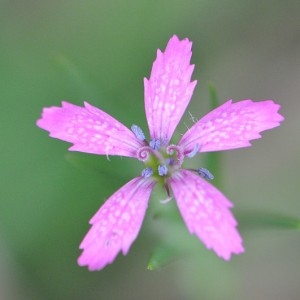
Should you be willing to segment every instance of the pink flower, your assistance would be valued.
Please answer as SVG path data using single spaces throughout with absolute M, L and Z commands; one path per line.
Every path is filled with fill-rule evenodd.
M 163 184 L 170 200 L 174 196 L 183 219 L 190 233 L 194 234 L 210 249 L 225 260 L 229 260 L 232 254 L 238 254 L 244 251 L 241 238 L 236 228 L 237 224 L 230 210 L 232 204 L 224 195 L 208 182 L 214 176 L 205 168 L 189 169 L 181 168 L 184 160 L 202 152 L 225 150 L 250 146 L 250 140 L 261 138 L 260 132 L 278 126 L 283 117 L 277 113 L 279 106 L 271 100 L 256 102 L 245 100 L 235 103 L 230 100 L 212 111 L 198 121 L 185 133 L 177 144 L 170 144 L 171 138 L 190 100 L 197 82 L 190 80 L 195 66 L 190 64 L 192 43 L 187 39 L 181 41 L 174 35 L 169 41 L 164 52 L 157 50 L 157 57 L 152 68 L 150 79 L 144 79 L 145 95 L 145 110 L 151 138 L 147 141 L 140 127 L 133 125 L 130 129 L 103 111 L 85 102 L 83 108 L 63 101 L 61 107 L 50 107 L 43 110 L 42 118 L 36 122 L 39 127 L 50 132 L 50 136 L 73 144 L 68 150 L 104 155 L 116 155 L 136 158 L 144 164 L 144 168 L 140 175 L 131 180 L 112 195 L 102 206 L 89 222 L 92 226 L 80 245 L 83 251 L 78 260 L 79 265 L 88 266 L 89 270 L 99 270 L 112 263 L 120 251 L 127 254 L 141 227 L 147 207 L 151 192 L 155 184 Z

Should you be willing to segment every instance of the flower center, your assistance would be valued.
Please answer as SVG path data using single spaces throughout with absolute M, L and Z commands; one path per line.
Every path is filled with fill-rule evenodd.
M 166 187 L 168 195 L 170 196 L 168 185 L 168 179 L 175 173 L 179 171 L 184 160 L 184 157 L 188 157 L 190 158 L 194 156 L 198 153 L 199 149 L 199 145 L 197 144 L 195 145 L 193 150 L 187 153 L 180 146 L 171 144 L 172 145 L 167 145 L 163 142 L 157 139 L 153 139 L 149 142 L 147 141 L 143 132 L 140 127 L 136 125 L 132 125 L 131 129 L 135 135 L 138 139 L 144 142 L 144 146 L 138 149 L 137 154 L 137 159 L 144 163 L 145 167 L 142 171 L 141 176 L 146 177 L 144 178 L 151 177 L 161 183 Z M 195 172 L 199 175 L 207 180 L 211 180 L 215 177 L 207 169 L 203 168 L 196 169 L 188 169 L 191 171 Z
M 179 170 L 182 164 L 184 159 L 184 155 L 183 151 L 180 146 L 172 145 L 164 145 L 158 140 L 152 140 L 149 144 L 138 149 L 137 154 L 137 158 L 145 164 L 146 168 L 142 172 L 142 176 L 147 177 L 151 176 L 158 181 L 164 182 L 166 178 L 170 177 Z

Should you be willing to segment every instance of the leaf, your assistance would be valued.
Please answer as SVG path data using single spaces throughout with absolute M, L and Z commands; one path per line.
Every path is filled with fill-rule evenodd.
M 147 269 L 150 270 L 156 270 L 165 266 L 179 259 L 183 255 L 185 251 L 180 247 L 177 247 L 166 244 L 163 244 L 158 246 L 153 250 L 147 265 Z

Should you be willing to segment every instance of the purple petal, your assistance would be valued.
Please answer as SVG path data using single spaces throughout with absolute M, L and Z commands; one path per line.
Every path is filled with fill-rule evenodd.
M 50 132 L 50 136 L 68 142 L 73 143 L 73 146 L 68 149 L 71 151 L 77 151 L 96 154 L 113 155 L 135 157 L 137 149 L 144 145 L 135 136 L 131 130 L 130 130 L 121 123 L 103 111 L 85 102 L 83 107 L 77 106 L 66 102 L 62 102 L 62 107 L 56 107 L 44 108 L 42 116 L 37 122 L 37 126 Z
M 232 205 L 221 192 L 205 180 L 191 172 L 186 170 L 183 170 L 171 179 L 170 183 L 181 214 L 190 233 L 195 234 L 205 245 L 209 249 L 214 250 L 216 254 L 226 260 L 230 260 L 231 254 L 238 254 L 243 252 L 242 240 L 236 228 L 237 223 L 229 209 Z
M 141 177 L 137 177 L 132 180 L 122 187 L 109 198 L 96 213 L 90 221 L 92 226 L 80 245 L 80 249 L 84 249 L 81 255 L 78 259 L 79 266 L 88 266 L 89 270 L 99 270 L 103 268 L 108 264 L 112 263 L 120 251 L 125 255 L 127 254 L 131 245 L 136 238 L 141 227 L 147 207 L 149 198 L 154 184 L 151 181 Z
M 280 106 L 271 100 L 267 100 L 259 102 L 254 102 L 251 100 L 243 100 L 233 104 L 231 99 L 209 113 L 193 125 L 184 135 L 179 143 L 179 145 L 184 147 L 186 152 L 193 150 L 195 144 L 200 144 L 199 152 L 218 151 L 251 146 L 250 140 L 261 138 L 260 132 L 266 130 L 271 129 L 281 124 L 278 123 L 284 119 L 278 112 Z
M 195 65 L 190 65 L 192 43 L 187 39 L 180 41 L 177 36 L 173 36 L 168 43 L 164 53 L 159 50 L 157 52 L 157 58 L 153 64 L 150 79 L 144 79 L 144 86 L 145 108 L 151 139 L 157 139 L 167 143 L 169 142 L 192 96 L 197 81 L 191 82 L 191 76 Z

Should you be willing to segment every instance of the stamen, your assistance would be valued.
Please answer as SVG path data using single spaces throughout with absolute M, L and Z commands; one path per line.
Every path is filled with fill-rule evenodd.
M 168 169 L 166 165 L 159 165 L 158 168 L 158 172 L 160 176 L 163 176 L 167 175 L 168 171 Z
M 153 172 L 152 168 L 148 168 L 150 167 L 143 169 L 141 173 L 141 176 L 147 178 L 151 176 L 152 176 Z
M 136 138 L 142 141 L 144 141 L 146 139 L 144 134 L 141 128 L 138 126 L 134 124 L 131 127 L 132 132 L 135 134 Z
M 213 180 L 214 178 L 214 177 L 210 171 L 205 168 L 198 168 L 200 169 L 196 169 L 197 173 L 202 177 L 207 180 Z
M 156 139 L 154 139 L 150 141 L 149 146 L 155 150 L 158 150 L 160 148 L 161 144 L 160 140 Z
M 192 151 L 187 154 L 186 156 L 190 158 L 194 157 L 198 152 L 200 148 L 199 144 L 195 144 L 195 145 Z

